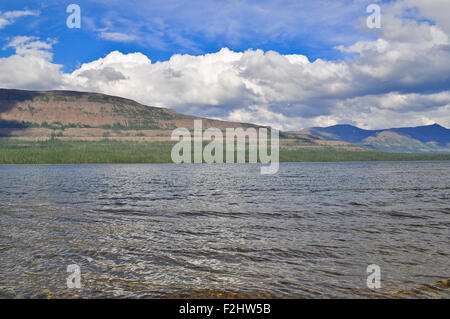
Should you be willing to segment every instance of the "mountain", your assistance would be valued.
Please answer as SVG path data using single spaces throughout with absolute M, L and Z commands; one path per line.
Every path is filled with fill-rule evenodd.
M 375 130 L 366 130 L 350 125 L 337 125 L 326 127 L 314 127 L 305 129 L 299 132 L 303 134 L 308 134 L 332 140 L 339 140 L 357 144 L 373 148 L 378 150 L 394 152 L 421 153 L 450 153 L 450 130 L 437 124 L 432 125 L 413 127 L 394 128 Z
M 106 136 L 129 139 L 134 136 L 165 139 L 170 139 L 173 128 L 182 127 L 193 130 L 193 119 L 203 119 L 203 129 L 214 127 L 221 129 L 240 127 L 259 127 L 253 124 L 222 121 L 181 114 L 169 109 L 147 106 L 125 98 L 95 93 L 68 91 L 31 91 L 4 89 L 0 89 L 0 136 L 42 140 L 57 132 L 61 136 L 73 139 L 82 139 L 95 140 Z M 140 131 L 133 135 L 132 131 Z
M 249 127 L 260 128 L 254 124 L 223 121 L 181 114 L 166 108 L 147 106 L 125 98 L 95 93 L 68 91 L 33 91 L 0 89 L 0 136 L 6 139 L 40 141 L 56 138 L 64 140 L 96 141 L 106 139 L 129 141 L 170 141 L 173 129 L 181 127 L 193 130 L 194 119 L 202 119 L 203 129 L 214 127 L 222 130 L 226 128 Z M 283 148 L 293 150 L 299 150 L 304 148 L 351 150 L 365 151 L 371 148 L 384 151 L 418 153 L 450 153 L 450 130 L 435 124 L 429 126 L 387 129 L 383 130 L 366 130 L 350 125 L 337 125 L 323 128 L 315 127 L 296 132 L 281 132 Z

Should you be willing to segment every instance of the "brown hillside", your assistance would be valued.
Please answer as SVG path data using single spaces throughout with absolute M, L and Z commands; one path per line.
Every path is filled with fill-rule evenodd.
M 150 107 L 128 99 L 96 93 L 88 93 L 69 91 L 48 91 L 44 92 L 0 89 L 0 127 L 11 127 L 18 128 L 22 126 L 28 127 L 55 128 L 61 127 L 94 128 L 110 128 L 144 130 L 171 130 L 177 127 L 185 127 L 192 130 L 194 119 L 203 119 L 203 128 L 214 127 L 220 128 L 233 127 L 247 127 L 255 125 L 212 120 L 198 117 L 183 115 L 167 108 Z
M 173 129 L 180 127 L 193 129 L 194 119 L 202 119 L 203 129 L 214 127 L 223 130 L 227 128 L 237 128 L 260 127 L 253 124 L 222 121 L 181 114 L 169 109 L 147 106 L 125 98 L 101 94 L 70 91 L 32 91 L 0 89 L 0 137 L 9 139 L 22 140 L 47 140 L 53 138 L 64 140 L 75 140 L 92 141 L 106 139 L 104 138 L 125 141 L 170 141 Z M 283 146 L 289 149 L 296 149 L 306 147 L 324 147 L 343 148 L 354 147 L 347 143 L 338 141 L 328 141 L 311 135 L 295 133 L 283 133 Z

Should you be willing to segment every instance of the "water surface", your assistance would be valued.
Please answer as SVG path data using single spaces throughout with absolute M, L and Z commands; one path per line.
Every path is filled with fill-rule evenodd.
M 260 176 L 259 165 L 130 165 L 0 166 L 0 297 L 147 297 L 270 297 L 283 298 L 418 297 L 449 298 L 449 288 L 445 281 L 449 278 L 450 162 L 398 162 L 390 163 L 281 163 L 279 174 L 271 176 Z M 68 289 L 66 285 L 66 267 L 71 264 L 80 265 L 82 275 L 82 289 Z M 371 290 L 366 287 L 366 268 L 370 263 L 381 266 L 381 289 Z

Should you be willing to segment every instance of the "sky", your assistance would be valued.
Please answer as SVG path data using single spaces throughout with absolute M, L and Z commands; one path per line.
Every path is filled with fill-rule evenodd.
M 285 130 L 297 130 L 305 127 L 351 124 L 367 129 L 438 124 L 450 126 L 450 0 L 401 0 L 393 1 L 339 0 L 335 1 L 225 0 L 194 1 L 172 0 L 157 1 L 79 0 L 14 1 L 0 0 L 0 88 L 40 90 L 58 89 L 97 92 L 130 98 L 147 105 L 172 108 L 182 113 L 228 120 L 269 125 Z M 70 3 L 80 6 L 81 28 L 69 28 L 67 21 L 72 12 L 66 12 Z M 379 28 L 371 28 L 371 11 L 367 12 L 368 5 L 377 4 L 381 11 Z

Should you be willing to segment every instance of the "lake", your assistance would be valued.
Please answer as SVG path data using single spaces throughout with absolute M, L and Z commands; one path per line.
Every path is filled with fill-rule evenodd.
M 260 175 L 260 164 L 176 165 L 84 165 L 0 166 L 0 298 L 108 297 L 164 298 L 169 297 L 207 297 L 344 298 L 391 297 L 448 298 L 450 242 L 450 162 L 357 162 L 353 163 L 282 163 L 277 175 Z M 73 264 L 80 266 L 82 287 L 69 289 L 66 284 L 67 266 Z M 379 265 L 381 272 L 381 289 L 367 288 L 367 267 L 371 264 Z

